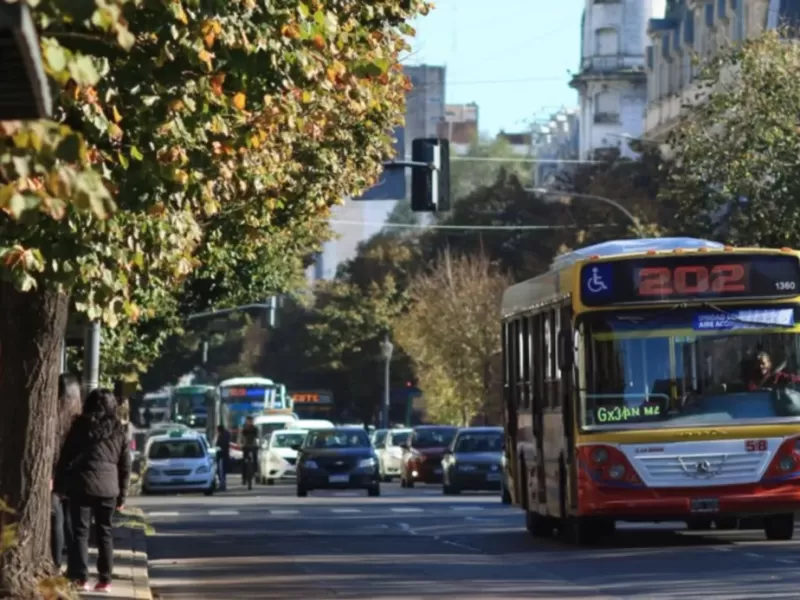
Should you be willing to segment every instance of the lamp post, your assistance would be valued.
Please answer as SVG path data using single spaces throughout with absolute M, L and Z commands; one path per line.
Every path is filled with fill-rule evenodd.
M 390 393 L 390 365 L 394 347 L 389 338 L 387 332 L 380 344 L 381 355 L 384 361 L 384 392 L 382 422 L 382 429 L 389 429 Z
M 600 202 L 611 206 L 620 212 L 630 221 L 633 226 L 634 231 L 641 237 L 641 226 L 639 220 L 627 209 L 619 203 L 609 198 L 591 194 L 586 194 L 567 191 L 553 190 L 545 188 L 526 188 L 526 191 L 545 197 L 550 196 L 567 196 Z

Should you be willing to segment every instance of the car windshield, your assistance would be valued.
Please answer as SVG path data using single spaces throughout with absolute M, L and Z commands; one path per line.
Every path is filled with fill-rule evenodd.
M 680 309 L 588 315 L 583 321 L 585 374 L 580 382 L 582 407 L 581 414 L 582 426 L 592 428 L 641 428 L 728 425 L 743 421 L 768 422 L 797 419 L 800 415 L 799 367 L 800 346 L 794 308 L 768 307 L 725 311 L 711 306 L 707 309 Z
M 351 430 L 322 430 L 310 432 L 306 440 L 306 447 L 313 448 L 342 448 L 369 447 L 371 444 L 368 436 L 365 430 L 349 429 Z
M 460 453 L 495 452 L 502 452 L 503 448 L 503 437 L 501 432 L 466 432 L 459 435 L 456 439 L 454 448 L 455 452 Z
M 195 439 L 184 440 L 180 439 L 173 440 L 155 441 L 150 447 L 147 458 L 156 460 L 179 459 L 192 459 L 203 458 L 205 455 L 201 442 Z
M 276 423 L 264 423 L 257 425 L 260 435 L 264 439 L 269 439 L 272 433 L 276 431 L 285 429 L 287 424 L 283 422 L 278 422 Z
M 386 439 L 388 432 L 384 430 L 380 430 L 374 433 L 373 446 L 382 446 Z
M 390 445 L 393 446 L 400 446 L 404 445 L 407 441 L 410 435 L 411 431 L 407 431 L 403 432 L 397 432 L 391 434 Z
M 298 432 L 282 432 L 274 434 L 271 441 L 271 448 L 290 448 L 296 445 L 302 445 L 306 437 L 307 433 L 305 432 Z
M 415 431 L 413 441 L 413 446 L 417 448 L 448 446 L 452 441 L 457 430 L 454 428 L 448 428 L 440 428 L 420 429 Z

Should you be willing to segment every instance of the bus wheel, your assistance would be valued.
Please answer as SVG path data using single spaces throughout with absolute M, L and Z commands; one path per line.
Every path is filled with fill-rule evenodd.
M 786 514 L 772 515 L 764 519 L 764 530 L 767 539 L 773 541 L 784 541 L 792 539 L 794 531 L 794 516 L 791 512 Z
M 554 528 L 552 519 L 544 516 L 534 511 L 526 510 L 525 513 L 525 520 L 526 528 L 533 537 L 548 537 L 552 536 Z
M 711 529 L 712 525 L 712 519 L 692 519 L 687 522 L 687 528 L 691 531 L 707 531 Z
M 615 525 L 613 521 L 590 519 L 583 517 L 567 517 L 566 527 L 568 540 L 575 545 L 589 545 L 604 541 L 613 535 Z

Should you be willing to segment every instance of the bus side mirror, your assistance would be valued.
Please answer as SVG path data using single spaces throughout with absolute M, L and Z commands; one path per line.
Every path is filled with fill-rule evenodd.
M 569 371 L 573 366 L 574 357 L 573 336 L 570 328 L 563 328 L 559 331 L 557 343 L 558 365 L 560 371 Z

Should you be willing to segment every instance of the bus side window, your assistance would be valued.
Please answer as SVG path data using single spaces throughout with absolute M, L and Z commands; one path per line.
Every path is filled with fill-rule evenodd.
M 519 319 L 510 322 L 511 336 L 510 344 L 511 350 L 511 374 L 510 389 L 513 406 L 518 410 L 520 407 L 520 402 L 518 382 L 519 382 L 520 360 L 519 327 Z
M 550 354 L 549 359 L 551 362 L 551 369 L 553 381 L 551 388 L 550 407 L 557 409 L 561 409 L 561 374 L 558 363 L 558 335 L 561 327 L 560 318 L 560 310 L 557 308 L 550 312 L 551 323 L 550 338 Z
M 545 405 L 545 387 L 544 383 L 545 377 L 545 361 L 544 320 L 544 315 L 540 313 L 532 316 L 532 334 L 533 360 L 532 364 L 533 394 L 534 412 L 541 413 Z
M 530 409 L 532 405 L 530 378 L 530 331 L 531 317 L 522 317 L 520 324 L 520 339 L 521 351 L 520 355 L 521 361 L 521 379 L 520 383 L 522 400 L 525 409 Z

